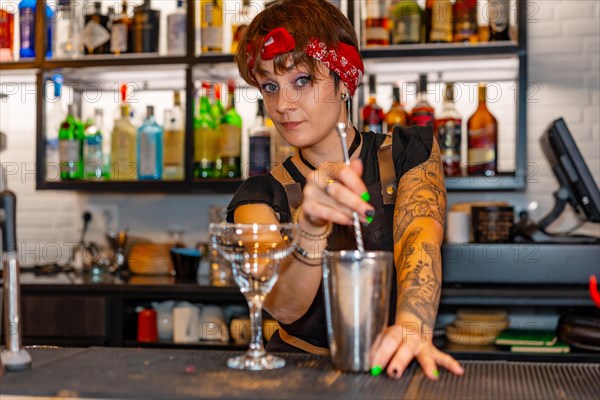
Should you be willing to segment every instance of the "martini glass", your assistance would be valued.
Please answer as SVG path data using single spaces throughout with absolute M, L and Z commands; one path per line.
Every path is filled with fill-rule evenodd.
M 262 311 L 264 300 L 275 284 L 278 277 L 280 262 L 293 251 L 299 227 L 295 224 L 251 224 L 211 223 L 209 228 L 212 244 L 226 261 L 231 263 L 234 279 L 249 304 L 252 336 L 249 348 L 245 354 L 228 360 L 229 368 L 252 370 L 265 370 L 285 367 L 285 360 L 267 353 L 263 345 L 262 334 Z

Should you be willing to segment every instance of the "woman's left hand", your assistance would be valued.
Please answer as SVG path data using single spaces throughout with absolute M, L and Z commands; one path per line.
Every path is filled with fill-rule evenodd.
M 412 360 L 416 358 L 428 379 L 439 380 L 439 375 L 438 365 L 457 375 L 462 375 L 465 371 L 453 357 L 438 350 L 432 343 L 431 332 L 421 328 L 423 325 L 417 320 L 405 321 L 396 321 L 396 324 L 386 328 L 381 338 L 375 343 L 372 361 L 372 373 L 375 374 L 385 368 L 389 377 L 394 378 L 400 378 Z

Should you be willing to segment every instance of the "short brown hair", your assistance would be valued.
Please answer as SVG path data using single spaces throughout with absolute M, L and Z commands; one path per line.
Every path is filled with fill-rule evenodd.
M 293 66 L 302 65 L 306 66 L 311 74 L 315 77 L 319 61 L 306 54 L 304 50 L 312 38 L 316 38 L 324 42 L 329 47 L 337 47 L 338 43 L 342 42 L 355 47 L 358 51 L 358 40 L 353 26 L 344 14 L 335 6 L 325 0 L 276 0 L 268 5 L 265 9 L 254 18 L 240 41 L 235 58 L 240 75 L 249 85 L 260 87 L 248 65 L 249 58 L 254 58 L 255 73 L 260 74 L 264 72 L 260 68 L 262 46 L 264 37 L 275 28 L 284 27 L 295 38 L 296 46 L 290 53 L 278 55 L 273 59 L 275 72 L 280 73 L 287 70 L 290 54 Z M 330 74 L 334 79 L 336 87 L 340 77 L 330 70 Z M 251 43 L 251 55 L 247 51 L 248 43 Z

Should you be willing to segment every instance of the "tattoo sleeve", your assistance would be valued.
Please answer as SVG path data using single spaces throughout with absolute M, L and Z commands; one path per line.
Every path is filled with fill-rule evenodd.
M 430 329 L 434 328 L 441 290 L 441 257 L 440 250 L 447 203 L 441 159 L 437 143 L 435 140 L 428 160 L 412 169 L 403 175 L 399 182 L 394 215 L 394 231 L 395 265 L 397 272 L 398 297 L 397 312 L 409 312 L 416 316 Z

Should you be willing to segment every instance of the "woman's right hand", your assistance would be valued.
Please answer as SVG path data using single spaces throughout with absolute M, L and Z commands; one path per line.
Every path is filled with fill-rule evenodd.
M 305 221 L 316 230 L 330 223 L 334 223 L 342 225 L 353 225 L 353 212 L 358 213 L 360 221 L 366 224 L 370 223 L 375 212 L 373 206 L 367 202 L 370 198 L 366 186 L 361 177 L 363 168 L 361 159 L 351 160 L 350 166 L 343 163 L 325 163 L 312 172 L 312 176 L 307 177 L 307 183 L 304 188 L 303 193 L 302 213 Z

